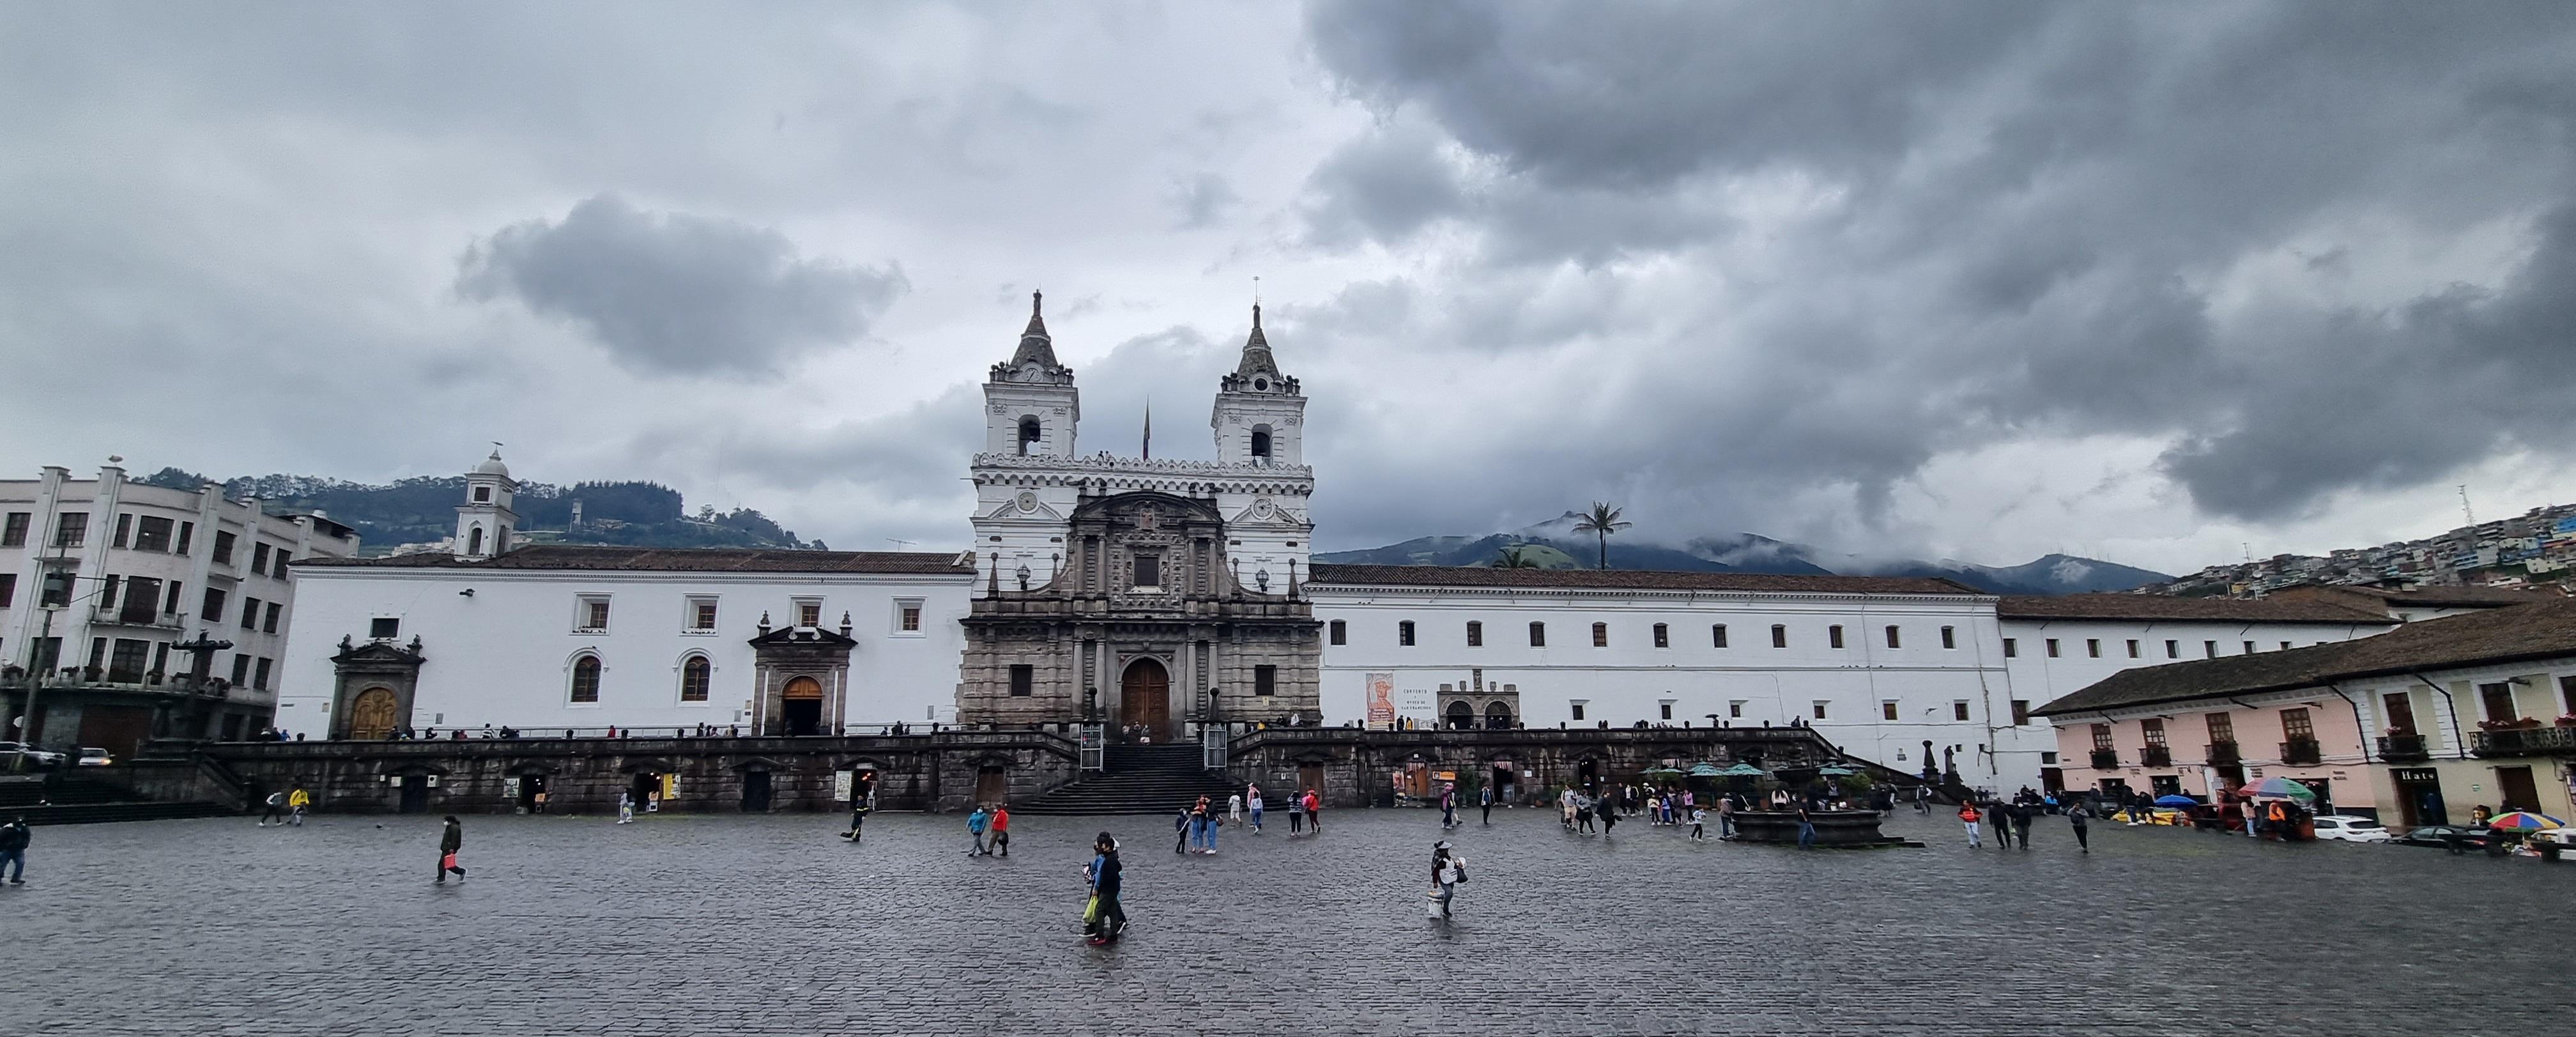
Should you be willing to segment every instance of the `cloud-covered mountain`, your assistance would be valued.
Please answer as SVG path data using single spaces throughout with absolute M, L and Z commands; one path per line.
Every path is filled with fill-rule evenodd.
M 1680 547 L 1643 543 L 1624 543 L 1614 535 L 1607 549 L 1611 568 L 1649 570 L 1946 577 L 1993 593 L 2043 595 L 2127 590 L 2171 577 L 2145 569 L 2053 553 L 2017 566 L 1995 567 L 1946 559 L 1935 561 L 1840 554 L 1747 533 L 1693 539 Z M 1545 568 L 1589 567 L 1599 560 L 1600 546 L 1594 538 L 1573 532 L 1575 514 L 1515 531 L 1481 536 L 1427 536 L 1376 548 L 1316 554 L 1315 561 L 1331 563 L 1454 566 L 1493 566 L 1512 552 L 1524 561 Z

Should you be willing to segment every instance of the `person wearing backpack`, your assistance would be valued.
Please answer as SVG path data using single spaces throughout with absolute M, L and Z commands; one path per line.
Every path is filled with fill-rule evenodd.
M 264 801 L 265 811 L 257 822 L 257 826 L 266 827 L 273 820 L 278 821 L 282 826 L 285 822 L 288 794 L 282 790 L 268 794 Z
M 14 818 L 8 825 L 0 825 L 0 867 L 11 871 L 7 882 L 12 885 L 22 885 L 26 850 L 31 840 L 31 831 L 23 815 Z
M 1467 880 L 1463 860 L 1455 856 L 1449 841 L 1443 840 L 1435 844 L 1431 868 L 1432 889 L 1429 894 L 1431 916 L 1445 920 L 1452 917 L 1452 908 L 1457 886 Z

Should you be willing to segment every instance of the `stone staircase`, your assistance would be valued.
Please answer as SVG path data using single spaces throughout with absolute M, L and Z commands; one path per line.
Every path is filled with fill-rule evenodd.
M 1082 778 L 1025 802 L 1010 805 L 1014 813 L 1045 816 L 1172 814 L 1204 795 L 1221 808 L 1228 795 L 1238 791 L 1226 774 L 1204 769 L 1201 747 L 1194 744 L 1107 747 L 1103 773 Z
M 86 776 L 60 776 L 49 782 L 41 778 L 11 778 L 0 781 L 0 818 L 24 816 L 31 825 L 72 824 L 224 816 L 238 812 L 221 804 L 190 802 L 158 802 L 145 799 L 120 784 Z

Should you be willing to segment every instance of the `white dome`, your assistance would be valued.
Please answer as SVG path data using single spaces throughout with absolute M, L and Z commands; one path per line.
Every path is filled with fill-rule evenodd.
M 508 477 L 510 472 L 495 449 L 488 458 L 476 467 L 473 474 Z

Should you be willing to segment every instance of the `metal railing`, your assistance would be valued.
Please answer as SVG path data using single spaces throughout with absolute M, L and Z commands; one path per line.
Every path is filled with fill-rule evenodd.
M 2118 768 L 2119 762 L 2116 750 L 2095 749 L 2090 753 L 2090 766 L 2096 770 L 2109 770 Z
M 2471 751 L 2480 757 L 2549 754 L 2576 754 L 2576 727 L 2553 727 L 2510 728 L 2475 732 L 2471 737 Z
M 2407 762 L 2429 760 L 2431 755 L 2428 739 L 2421 734 L 2393 734 L 2376 738 L 2377 753 L 2386 761 Z
M 2169 746 L 2149 745 L 2141 749 L 2141 765 L 2149 767 L 2167 767 L 2172 765 L 2172 756 Z
M 2238 743 L 2232 740 L 2208 743 L 2205 747 L 2206 760 L 2213 766 L 2232 766 L 2241 763 L 2241 753 Z
M 2294 739 L 2280 743 L 2281 759 L 2284 765 L 2315 765 L 2321 763 L 2321 746 L 2315 739 Z

